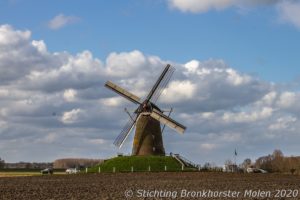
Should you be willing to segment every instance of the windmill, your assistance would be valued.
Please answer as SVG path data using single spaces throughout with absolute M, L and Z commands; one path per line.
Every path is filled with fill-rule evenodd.
M 174 129 L 179 133 L 183 134 L 186 128 L 186 127 L 164 114 L 162 110 L 155 104 L 164 89 L 167 85 L 175 69 L 168 64 L 165 68 L 152 88 L 147 96 L 143 101 L 137 96 L 118 86 L 110 81 L 106 82 L 105 86 L 110 89 L 117 93 L 138 106 L 132 115 L 125 108 L 125 110 L 129 115 L 129 120 L 113 143 L 118 147 L 121 148 L 121 147 L 133 128 L 136 127 L 135 132 L 132 151 L 132 155 L 165 155 L 164 145 L 163 147 L 162 133 L 160 123 L 168 126 Z

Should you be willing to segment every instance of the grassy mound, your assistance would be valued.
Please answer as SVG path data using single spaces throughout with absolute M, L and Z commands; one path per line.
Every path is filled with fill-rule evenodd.
M 165 165 L 167 171 L 177 171 L 181 170 L 181 165 L 175 158 L 168 156 L 119 156 L 121 157 L 116 157 L 105 161 L 101 164 L 91 168 L 87 171 L 91 172 L 95 172 L 94 173 L 98 172 L 100 166 L 101 172 L 113 172 L 114 167 L 115 168 L 115 172 L 129 172 L 132 170 L 132 166 L 135 172 L 142 172 L 149 171 L 149 165 L 150 167 L 150 171 L 165 171 Z

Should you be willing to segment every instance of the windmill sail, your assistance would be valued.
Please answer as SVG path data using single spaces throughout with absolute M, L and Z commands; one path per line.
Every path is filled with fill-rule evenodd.
M 126 139 L 133 128 L 137 120 L 138 116 L 138 114 L 134 113 L 134 115 L 129 120 L 124 127 L 121 132 L 115 140 L 114 143 L 114 145 L 120 148 L 121 148 L 121 147 Z
M 163 78 L 158 85 L 158 86 L 154 92 L 151 98 L 150 99 L 151 102 L 155 104 L 158 99 L 162 93 L 163 91 L 166 87 L 173 74 L 175 70 L 175 68 L 171 66 L 168 69 L 168 70 Z
M 166 125 L 173 129 L 182 134 L 185 131 L 186 127 L 161 112 L 160 108 L 155 104 L 158 99 L 166 87 L 169 81 L 175 70 L 176 69 L 168 64 L 165 67 L 157 80 L 147 96 L 143 101 L 137 96 L 110 81 L 106 82 L 105 86 L 120 95 L 132 102 L 139 105 L 135 111 L 132 117 L 129 113 L 130 118 L 114 142 L 114 146 L 115 145 L 120 148 L 128 137 L 135 125 L 137 127 L 135 132 L 132 155 L 165 155 L 165 151 L 163 146 L 161 126 L 160 123 L 164 125 L 163 131 Z
M 124 89 L 119 86 L 115 84 L 110 81 L 107 81 L 105 85 L 108 88 L 114 91 L 127 99 L 132 102 L 136 104 L 141 104 L 140 102 L 140 98 Z
M 163 83 L 165 79 L 165 77 L 169 77 L 165 75 L 167 75 L 167 74 L 171 73 L 171 76 L 174 71 L 174 68 L 172 67 L 168 64 L 163 71 L 158 79 L 149 93 L 146 99 L 148 101 L 150 101 L 155 95 L 156 97 L 155 93 L 156 95 L 158 90 L 161 86 L 161 83 Z M 156 99 L 157 101 L 157 98 Z
M 175 129 L 176 131 L 182 134 L 183 134 L 186 128 L 186 127 L 181 124 L 177 122 L 171 118 L 165 115 L 156 109 L 153 109 L 150 115 L 153 118 L 170 127 L 171 128 Z

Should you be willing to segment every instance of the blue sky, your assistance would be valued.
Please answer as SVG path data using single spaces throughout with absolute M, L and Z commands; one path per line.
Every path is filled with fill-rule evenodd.
M 299 55 L 300 50 L 299 29 L 292 25 L 281 22 L 275 5 L 254 6 L 246 9 L 231 7 L 220 11 L 212 10 L 202 13 L 189 13 L 170 8 L 167 1 L 158 0 L 156 1 L 140 0 L 119 1 L 115 0 L 111 1 L 66 1 L 35 1 L 13 0 L 11 1 L 1 1 L 0 18 L 2 24 L 10 24 L 19 29 L 31 29 L 34 39 L 43 39 L 48 45 L 49 50 L 53 52 L 66 50 L 74 53 L 87 49 L 91 50 L 94 55 L 103 59 L 111 52 L 131 51 L 137 49 L 151 55 L 159 55 L 162 59 L 184 62 L 193 59 L 207 59 L 211 58 L 224 59 L 227 63 L 243 72 L 256 74 L 266 80 L 278 82 L 288 82 L 299 78 L 299 69 L 300 64 Z M 74 24 L 68 25 L 57 30 L 52 30 L 47 27 L 48 21 L 60 14 L 79 18 Z
M 186 134 L 182 136 L 169 129 L 164 134 L 164 142 L 167 152 L 181 153 L 197 163 L 202 164 L 207 161 L 222 165 L 226 159 L 233 159 L 234 148 L 238 148 L 239 162 L 248 157 L 252 159 L 271 153 L 275 149 L 281 149 L 285 155 L 299 155 L 300 123 L 300 72 L 299 67 L 300 37 L 300 2 L 292 0 L 169 0 L 87 1 L 67 1 L 0 0 L 0 157 L 9 162 L 24 161 L 52 161 L 58 158 L 69 157 L 110 157 L 119 152 L 130 153 L 133 133 L 120 150 L 111 145 L 129 116 L 123 112 L 124 107 L 135 109 L 131 104 L 103 87 L 106 80 L 110 80 L 142 97 L 150 89 L 165 63 L 171 63 L 176 69 L 174 76 L 157 103 L 164 108 L 175 107 L 173 118 L 188 126 Z

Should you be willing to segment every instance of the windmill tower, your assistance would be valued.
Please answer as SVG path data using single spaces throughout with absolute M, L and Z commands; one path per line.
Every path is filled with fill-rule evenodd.
M 155 104 L 157 100 L 168 83 L 175 69 L 168 64 L 165 68 L 152 88 L 147 96 L 143 101 L 137 96 L 129 92 L 113 83 L 109 81 L 106 82 L 105 86 L 110 89 L 117 93 L 138 106 L 138 107 L 133 114 L 128 113 L 130 118 L 126 125 L 124 127 L 121 132 L 115 140 L 114 143 L 117 147 L 121 148 L 121 147 L 128 136 L 132 129 L 136 126 L 134 138 L 133 142 L 132 155 L 165 155 L 165 152 L 163 144 L 161 125 L 162 124 L 166 125 L 174 129 L 179 133 L 183 134 L 186 128 L 186 127 L 182 125 L 163 113 L 159 107 Z

